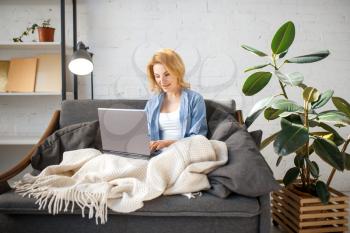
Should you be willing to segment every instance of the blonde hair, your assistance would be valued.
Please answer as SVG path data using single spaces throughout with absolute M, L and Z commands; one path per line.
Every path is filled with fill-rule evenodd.
M 184 64 L 181 58 L 174 50 L 165 48 L 166 49 L 162 49 L 155 53 L 149 62 L 147 66 L 147 76 L 149 83 L 149 84 L 151 91 L 160 92 L 161 92 L 161 88 L 160 88 L 155 80 L 155 74 L 154 76 L 153 66 L 156 64 L 162 64 L 169 73 L 171 76 L 176 78 L 180 87 L 183 88 L 190 88 L 190 84 L 184 81 L 185 68 Z

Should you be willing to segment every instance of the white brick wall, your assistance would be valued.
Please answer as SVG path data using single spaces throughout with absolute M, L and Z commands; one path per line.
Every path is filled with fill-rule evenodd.
M 146 1 L 138 0 L 78 0 L 78 38 L 88 44 L 94 54 L 95 98 L 144 98 L 148 97 L 145 69 L 148 60 L 157 49 L 167 47 L 176 49 L 183 56 L 187 70 L 187 77 L 194 89 L 199 91 L 207 98 L 234 98 L 247 115 L 254 102 L 269 94 L 278 92 L 279 86 L 272 81 L 270 86 L 254 97 L 245 97 L 240 90 L 246 75 L 242 71 L 248 66 L 264 63 L 263 59 L 256 57 L 240 48 L 240 44 L 247 44 L 265 51 L 269 51 L 271 39 L 276 29 L 287 20 L 292 20 L 296 26 L 296 39 L 290 50 L 289 57 L 329 48 L 331 55 L 326 59 L 318 63 L 303 65 L 285 65 L 286 72 L 298 71 L 304 73 L 307 84 L 313 85 L 322 91 L 333 88 L 336 94 L 350 101 L 349 87 L 350 55 L 350 1 L 344 0 L 249 0 L 245 1 L 231 0 L 150 0 Z M 30 12 L 26 1 L 22 0 L 8 1 L 0 2 L 1 27 L 0 40 L 10 38 L 29 22 L 47 15 L 49 8 L 59 16 L 59 8 L 53 4 L 42 0 L 30 0 L 41 4 L 30 6 Z M 274 164 L 277 158 L 270 148 L 262 152 L 278 178 L 290 167 L 290 158 L 284 160 L 277 169 Z M 266 137 L 280 127 L 272 122 L 268 123 L 261 119 L 251 129 L 262 128 Z M 350 190 L 350 183 L 345 181 L 350 172 L 336 174 L 334 186 L 341 190 Z M 79 78 L 81 97 L 90 97 L 89 79 Z M 330 169 L 320 161 L 323 172 L 322 179 L 328 175 Z M 291 97 L 299 98 L 300 94 L 297 90 L 289 90 Z M 1 110 L 0 123 L 10 117 Z M 53 21 L 58 27 L 59 19 L 56 15 Z M 71 27 L 66 30 L 71 36 Z M 66 17 L 69 24 L 69 10 Z M 57 30 L 56 38 L 60 38 Z

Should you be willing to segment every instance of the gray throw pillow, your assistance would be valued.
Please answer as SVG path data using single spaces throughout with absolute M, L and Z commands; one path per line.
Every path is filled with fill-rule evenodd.
M 229 156 L 227 164 L 219 168 L 208 174 L 208 177 L 212 188 L 208 192 L 220 197 L 227 197 L 232 193 L 236 193 L 247 196 L 255 197 L 263 195 L 280 188 L 280 186 L 274 178 L 270 168 L 261 154 L 258 147 L 261 141 L 262 131 L 256 131 L 249 133 L 245 128 L 240 126 L 237 121 L 233 121 L 228 114 L 221 111 L 218 112 L 219 116 L 212 116 L 215 121 L 215 125 L 208 121 L 208 124 L 211 128 L 212 135 L 210 139 L 220 140 L 226 143 L 228 150 L 228 156 Z
M 37 170 L 41 171 L 48 166 L 58 164 L 62 161 L 63 152 L 73 150 L 87 148 L 95 148 L 101 150 L 102 146 L 99 128 L 99 121 L 93 121 L 91 122 L 86 122 L 74 124 L 60 129 L 56 131 L 45 140 L 43 144 L 38 147 L 33 156 L 31 162 L 32 167 Z

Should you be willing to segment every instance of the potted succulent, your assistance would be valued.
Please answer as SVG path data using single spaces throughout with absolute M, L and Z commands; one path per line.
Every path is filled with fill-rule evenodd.
M 27 36 L 31 33 L 33 34 L 35 31 L 36 28 L 38 30 L 39 42 L 53 42 L 54 40 L 54 36 L 55 28 L 51 27 L 50 23 L 50 19 L 47 19 L 42 22 L 41 26 L 35 23 L 31 26 L 26 28 L 26 30 L 18 37 L 13 38 L 13 42 L 23 42 L 22 38 L 25 36 Z
M 295 36 L 295 27 L 292 21 L 288 21 L 279 28 L 272 39 L 271 46 L 271 55 L 246 45 L 241 45 L 244 49 L 261 57 L 270 57 L 269 61 L 246 69 L 245 72 L 256 71 L 245 80 L 242 90 L 244 94 L 248 96 L 254 95 L 260 91 L 273 79 L 279 83 L 280 92 L 262 99 L 254 105 L 245 122 L 246 128 L 250 126 L 259 115 L 263 113 L 264 117 L 269 121 L 280 120 L 281 129 L 264 140 L 261 145 L 261 150 L 273 142 L 274 151 L 279 156 L 276 163 L 277 167 L 285 156 L 294 156 L 294 166 L 287 171 L 283 179 L 284 188 L 272 194 L 272 215 L 274 223 L 278 224 L 290 232 L 300 232 L 304 229 L 313 230 L 312 232 L 338 231 L 342 232 L 347 230 L 346 221 L 347 196 L 331 188 L 330 184 L 335 170 L 343 171 L 345 169 L 350 169 L 350 156 L 346 151 L 350 138 L 344 139 L 336 129 L 340 127 L 348 127 L 350 123 L 350 105 L 345 99 L 334 96 L 334 90 L 328 90 L 320 93 L 315 87 L 307 86 L 304 81 L 304 76 L 299 72 L 286 73 L 283 68 L 289 63 L 300 64 L 317 62 L 325 58 L 330 54 L 328 50 L 290 58 L 285 58 Z M 326 183 L 320 179 L 320 169 L 314 158 L 316 154 L 334 169 Z M 300 89 L 300 99 L 295 101 L 288 98 L 287 89 Z M 334 109 L 322 109 L 331 100 L 334 105 Z M 271 71 L 265 70 L 271 67 Z

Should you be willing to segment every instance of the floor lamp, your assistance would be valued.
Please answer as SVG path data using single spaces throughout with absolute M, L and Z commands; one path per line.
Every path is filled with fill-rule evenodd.
M 89 47 L 85 46 L 84 42 L 79 41 L 77 45 L 77 50 L 74 52 L 68 67 L 71 72 L 76 75 L 86 75 L 90 74 L 91 86 L 91 99 L 95 98 L 94 97 L 93 92 L 93 70 L 92 53 L 88 52 Z M 78 89 L 74 87 L 74 92 Z M 74 93 L 74 96 L 77 96 L 77 93 Z

